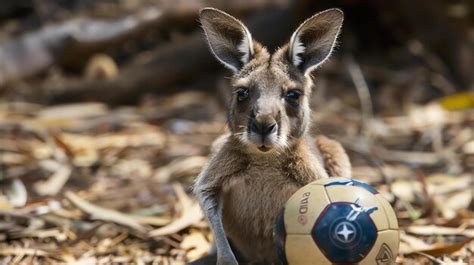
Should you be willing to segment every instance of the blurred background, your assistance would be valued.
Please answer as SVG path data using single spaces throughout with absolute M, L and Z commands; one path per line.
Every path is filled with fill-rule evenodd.
M 190 191 L 194 179 L 207 159 L 211 142 L 225 130 L 225 110 L 230 94 L 228 87 L 229 72 L 219 65 L 208 50 L 197 20 L 198 9 L 208 6 L 219 8 L 243 20 L 257 40 L 273 50 L 287 42 L 299 23 L 316 12 L 333 7 L 341 8 L 345 13 L 345 22 L 338 46 L 331 60 L 315 72 L 316 84 L 312 100 L 314 125 L 313 132 L 325 134 L 341 142 L 349 152 L 353 165 L 353 176 L 373 185 L 383 193 L 396 210 L 401 228 L 401 244 L 398 262 L 406 264 L 474 264 L 474 205 L 473 201 L 474 135 L 474 0 L 410 0 L 388 1 L 339 0 L 335 1 L 245 0 L 186 0 L 2 0 L 0 7 L 0 259 L 2 264 L 52 264 L 56 263 L 97 264 L 103 263 L 180 264 L 206 255 L 210 246 L 210 232 Z

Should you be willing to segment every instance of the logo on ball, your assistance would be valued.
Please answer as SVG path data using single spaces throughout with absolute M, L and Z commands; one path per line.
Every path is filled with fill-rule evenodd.
M 359 243 L 361 239 L 360 235 L 361 235 L 359 226 L 357 222 L 348 221 L 346 218 L 338 218 L 332 222 L 329 228 L 329 238 L 333 245 L 339 248 L 344 249 L 349 249 L 355 246 Z
M 353 225 L 349 222 L 344 221 L 336 225 L 334 233 L 335 233 L 335 239 L 339 240 L 341 243 L 348 244 L 354 241 L 354 240 L 357 236 L 357 231 L 354 225 Z
M 381 265 L 392 264 L 394 263 L 394 258 L 392 252 L 390 248 L 387 244 L 383 243 L 376 257 L 376 259 L 377 265 Z
M 304 215 L 299 215 L 297 219 L 298 221 L 301 225 L 305 225 L 307 222 L 308 221 L 306 216 Z

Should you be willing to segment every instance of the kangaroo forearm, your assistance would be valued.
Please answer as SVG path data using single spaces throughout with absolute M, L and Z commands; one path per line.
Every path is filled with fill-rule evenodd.
M 215 242 L 217 250 L 218 260 L 223 260 L 231 264 L 237 264 L 237 262 L 226 236 L 222 222 L 221 202 L 218 199 L 218 195 L 216 192 L 208 190 L 197 190 L 197 195 L 200 205 L 203 210 L 206 217 L 213 232 Z

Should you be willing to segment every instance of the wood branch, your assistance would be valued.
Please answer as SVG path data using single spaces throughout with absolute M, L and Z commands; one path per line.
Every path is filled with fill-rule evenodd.
M 178 25 L 192 22 L 196 24 L 198 10 L 208 5 L 201 2 L 181 5 L 171 4 L 155 7 L 148 7 L 127 16 L 113 20 L 96 20 L 85 18 L 74 18 L 61 24 L 48 26 L 0 45 L 0 87 L 9 81 L 21 79 L 35 75 L 57 63 L 84 63 L 86 59 L 95 53 L 122 43 L 130 39 L 139 37 L 150 30 L 158 28 L 174 28 Z M 260 1 L 256 3 L 250 1 L 236 2 L 232 1 L 230 5 L 222 1 L 217 1 L 214 6 L 227 9 L 238 14 L 265 7 L 282 5 L 285 1 L 278 1 L 274 3 L 270 1 Z
M 65 84 L 48 83 L 41 86 L 38 90 L 46 92 L 41 100 L 51 102 L 68 102 L 80 100 L 90 100 L 106 102 L 112 104 L 127 103 L 137 98 L 137 96 L 146 92 L 168 92 L 174 89 L 176 84 L 192 80 L 195 77 L 201 77 L 220 69 L 218 64 L 209 51 L 207 45 L 203 40 L 202 32 L 196 32 L 178 43 L 164 44 L 148 55 L 150 59 L 138 65 L 134 64 L 125 67 L 116 78 L 108 80 L 82 80 L 75 82 L 69 82 Z M 259 15 L 249 20 L 248 24 L 256 39 L 261 41 L 271 47 L 283 44 L 293 28 L 293 19 L 290 8 L 281 10 L 268 11 L 266 15 Z M 276 34 L 268 31 L 268 27 L 276 27 L 282 29 Z
M 29 33 L 17 39 L 7 42 L 0 46 L 0 86 L 11 80 L 19 79 L 33 75 L 51 66 L 61 59 L 72 53 L 82 50 L 90 52 L 120 41 L 162 17 L 162 11 L 158 8 L 152 8 L 137 13 L 114 21 L 90 20 L 82 18 L 76 18 L 59 25 L 48 26 L 35 32 Z

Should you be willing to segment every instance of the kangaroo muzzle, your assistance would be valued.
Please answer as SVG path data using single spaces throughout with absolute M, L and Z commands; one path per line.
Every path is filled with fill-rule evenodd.
M 249 125 L 249 140 L 256 145 L 259 150 L 264 152 L 268 151 L 273 148 L 277 137 L 278 127 L 278 123 L 272 115 L 256 115 L 255 118 L 251 119 Z

